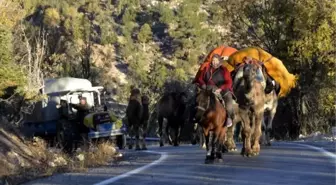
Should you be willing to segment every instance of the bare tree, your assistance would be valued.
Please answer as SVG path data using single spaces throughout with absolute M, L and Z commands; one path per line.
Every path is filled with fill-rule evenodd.
M 20 25 L 18 34 L 24 39 L 20 41 L 24 46 L 24 51 L 20 55 L 20 61 L 17 62 L 19 66 L 25 76 L 25 81 L 26 83 L 23 87 L 23 95 L 15 92 L 7 99 L 0 99 L 1 107 L 2 111 L 9 121 L 18 124 L 21 122 L 25 114 L 31 114 L 34 108 L 35 103 L 43 97 L 40 91 L 44 86 L 44 79 L 43 74 L 41 68 L 42 62 L 44 61 L 46 45 L 47 45 L 46 32 L 43 30 L 40 31 L 38 35 L 32 38 L 28 38 L 23 25 Z
M 23 36 L 26 47 L 27 53 L 26 57 L 23 57 L 21 62 L 20 63 L 22 70 L 24 70 L 27 74 L 27 84 L 25 88 L 26 92 L 31 93 L 34 95 L 37 95 L 39 91 L 44 85 L 44 81 L 43 74 L 41 70 L 41 66 L 44 59 L 45 53 L 45 49 L 47 45 L 46 32 L 43 30 L 41 30 L 36 38 L 34 38 L 35 44 L 33 45 L 30 44 L 30 39 L 28 39 L 25 33 L 24 27 L 22 25 L 21 27 Z

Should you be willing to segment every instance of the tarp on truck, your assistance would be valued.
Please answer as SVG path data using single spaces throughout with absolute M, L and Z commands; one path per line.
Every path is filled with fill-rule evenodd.
M 84 89 L 88 89 L 92 88 L 92 84 L 89 80 L 85 79 L 76 78 L 70 77 L 62 77 L 64 78 L 49 79 L 45 80 L 45 82 L 43 92 L 44 94 L 48 94 L 62 92 L 79 90 Z

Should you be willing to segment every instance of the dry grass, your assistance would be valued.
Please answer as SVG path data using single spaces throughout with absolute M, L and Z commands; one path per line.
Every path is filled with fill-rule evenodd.
M 90 146 L 87 151 L 79 151 L 71 156 L 65 155 L 60 149 L 48 148 L 44 140 L 37 138 L 30 142 L 26 141 L 19 143 L 20 140 L 14 135 L 4 132 L 0 132 L 0 136 L 5 133 L 6 139 L 5 141 L 4 137 L 0 138 L 0 185 L 1 181 L 10 184 L 18 184 L 35 179 L 52 175 L 56 173 L 75 172 L 79 172 L 86 171 L 88 167 L 93 167 L 102 165 L 106 165 L 113 160 L 117 153 L 117 151 L 112 143 L 108 141 L 103 142 Z

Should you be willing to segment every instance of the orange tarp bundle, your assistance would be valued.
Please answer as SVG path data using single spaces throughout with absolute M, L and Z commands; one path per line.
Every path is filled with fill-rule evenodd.
M 219 46 L 214 49 L 209 53 L 204 61 L 200 67 L 198 73 L 197 73 L 195 78 L 196 80 L 199 76 L 199 75 L 211 62 L 213 55 L 217 54 L 221 56 L 226 60 L 228 60 L 224 58 L 227 58 L 232 54 L 238 50 L 234 48 L 226 46 Z M 230 71 L 229 68 L 228 70 Z
M 279 97 L 283 97 L 287 95 L 292 88 L 296 86 L 297 77 L 289 72 L 283 64 L 282 61 L 260 48 L 256 47 L 249 47 L 238 51 L 231 55 L 228 60 L 226 65 L 230 64 L 232 66 L 231 67 L 227 69 L 231 72 L 235 67 L 241 63 L 242 63 L 244 57 L 248 57 L 248 56 L 260 61 L 261 62 L 263 62 L 267 72 L 275 81 L 279 83 L 281 88 L 279 93 Z

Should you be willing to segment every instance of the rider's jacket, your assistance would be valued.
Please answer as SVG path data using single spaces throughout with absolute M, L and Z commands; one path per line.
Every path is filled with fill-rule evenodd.
M 223 66 L 220 66 L 220 67 L 216 69 L 211 66 L 211 64 L 209 65 L 204 67 L 203 70 L 199 71 L 200 72 L 198 76 L 199 77 L 195 79 L 193 83 L 195 83 L 199 85 L 199 86 L 206 85 L 215 86 L 218 88 L 222 89 L 222 91 L 224 91 L 228 90 L 232 92 L 232 80 L 230 72 Z

